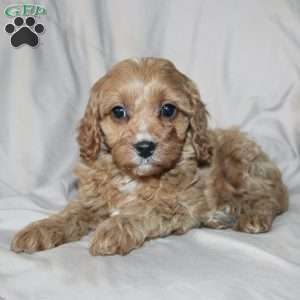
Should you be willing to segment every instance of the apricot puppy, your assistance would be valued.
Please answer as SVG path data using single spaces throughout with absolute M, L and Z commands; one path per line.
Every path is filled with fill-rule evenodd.
M 275 216 L 288 209 L 288 196 L 279 171 L 257 144 L 237 129 L 221 130 L 208 130 L 207 125 L 207 113 L 194 83 L 182 73 L 168 60 L 155 58 L 142 58 L 125 60 L 113 66 L 111 70 L 92 87 L 90 99 L 84 116 L 80 123 L 78 140 L 81 158 L 75 172 L 78 177 L 78 197 L 69 203 L 63 211 L 48 218 L 32 223 L 17 233 L 12 242 L 11 249 L 16 252 L 32 252 L 52 248 L 65 243 L 78 240 L 92 229 L 94 231 L 89 252 L 93 255 L 102 255 L 125 254 L 143 245 L 146 240 L 171 234 L 182 234 L 192 228 L 206 226 L 219 229 L 231 227 L 235 230 L 251 233 L 257 233 L 269 231 Z

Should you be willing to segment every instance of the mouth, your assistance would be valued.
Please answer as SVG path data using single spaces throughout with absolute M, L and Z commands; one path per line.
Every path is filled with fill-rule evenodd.
M 143 177 L 158 176 L 171 167 L 174 164 L 167 159 L 166 160 L 166 156 L 159 148 L 151 155 L 147 157 L 144 157 L 140 155 L 139 156 L 136 150 L 131 148 L 128 149 L 127 143 L 119 147 L 116 147 L 112 154 L 113 159 L 117 166 L 130 176 L 137 177 Z
M 136 168 L 142 170 L 146 170 L 144 171 L 148 170 L 155 165 L 155 163 L 153 157 L 151 156 L 152 157 L 144 158 L 140 158 L 139 156 L 139 160 L 136 166 Z
M 152 156 L 147 158 L 142 158 L 141 156 L 139 163 L 138 162 L 138 167 L 142 166 L 151 165 L 155 163 L 155 162 Z
M 161 167 L 157 161 L 151 156 L 152 157 L 144 158 L 139 157 L 138 160 L 138 161 L 134 169 L 135 169 L 134 172 L 137 176 L 150 176 L 159 173 L 161 169 Z

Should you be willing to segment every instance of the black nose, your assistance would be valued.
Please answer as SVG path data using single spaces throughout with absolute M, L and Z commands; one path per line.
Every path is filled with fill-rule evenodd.
M 154 143 L 150 141 L 142 141 L 135 144 L 134 147 L 136 150 L 139 156 L 144 157 L 142 158 L 147 158 L 151 156 L 154 152 L 156 146 L 155 143 Z

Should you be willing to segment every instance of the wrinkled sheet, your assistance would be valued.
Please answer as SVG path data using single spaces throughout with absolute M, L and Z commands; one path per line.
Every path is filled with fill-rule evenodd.
M 8 34 L 2 30 L 0 37 L 1 100 L 0 105 L 0 299 L 73 299 L 173 299 L 238 299 L 299 299 L 300 295 L 300 33 L 300 2 L 296 0 L 251 1 L 155 0 L 98 1 L 71 0 L 31 1 L 47 7 L 48 14 L 39 20 L 47 28 L 37 49 L 26 46 L 15 49 L 10 46 Z M 124 58 L 137 56 L 160 56 L 168 58 L 196 82 L 209 111 L 211 126 L 224 127 L 238 125 L 256 139 L 279 166 L 290 193 L 290 210 L 276 219 L 270 234 L 252 235 L 225 230 L 195 229 L 183 236 L 174 236 L 147 242 L 144 247 L 124 257 L 91 257 L 88 251 L 89 237 L 51 250 L 30 255 L 11 253 L 9 243 L 15 232 L 30 222 L 45 217 L 63 208 L 75 193 L 74 178 L 71 173 L 79 154 L 76 143 L 76 127 L 86 105 L 90 86 L 113 63 Z M 0 4 L 1 11 L 14 1 L 2 0 Z M 2 29 L 10 20 L 1 14 L 0 19 Z

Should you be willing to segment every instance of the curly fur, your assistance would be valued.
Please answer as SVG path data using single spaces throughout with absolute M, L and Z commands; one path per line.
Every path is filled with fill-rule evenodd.
M 231 227 L 235 230 L 251 233 L 256 233 L 269 231 L 275 216 L 288 209 L 288 196 L 279 171 L 257 144 L 236 128 L 211 130 L 207 128 L 207 112 L 200 98 L 195 84 L 183 74 L 178 71 L 172 63 L 163 59 L 146 58 L 138 60 L 126 60 L 116 65 L 92 87 L 91 96 L 85 114 L 80 124 L 78 140 L 81 160 L 75 171 L 78 178 L 78 197 L 74 200 L 61 212 L 46 219 L 32 223 L 16 234 L 10 247 L 16 252 L 31 252 L 48 249 L 67 242 L 78 240 L 91 230 L 95 230 L 90 247 L 90 254 L 97 255 L 126 254 L 132 250 L 141 246 L 146 240 L 171 234 L 182 234 L 192 228 L 204 226 L 218 229 Z M 141 137 L 151 139 L 156 142 L 157 147 L 151 160 L 144 161 L 138 157 L 132 146 Z M 156 112 L 167 99 L 177 106 L 177 115 L 169 120 L 162 120 Z M 111 113 L 112 106 L 121 104 L 128 109 L 129 117 L 125 120 L 114 120 Z

